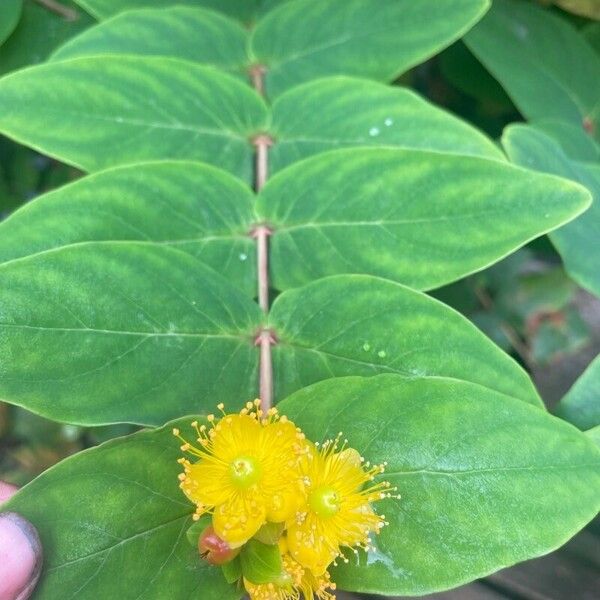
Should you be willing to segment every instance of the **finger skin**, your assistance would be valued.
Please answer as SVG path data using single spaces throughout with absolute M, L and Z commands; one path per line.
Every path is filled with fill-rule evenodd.
M 18 489 L 17 487 L 11 484 L 1 481 L 0 482 L 0 503 L 7 501 L 10 497 L 16 493 Z
M 32 593 L 41 571 L 42 561 L 42 552 L 39 537 L 33 525 L 16 513 L 10 512 L 0 513 L 0 600 L 26 600 Z M 0 481 L 0 503 L 8 500 L 18 489 L 14 486 Z

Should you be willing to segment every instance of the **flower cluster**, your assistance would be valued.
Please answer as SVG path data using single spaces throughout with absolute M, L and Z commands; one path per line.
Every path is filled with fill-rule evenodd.
M 243 582 L 251 600 L 285 600 L 298 598 L 328 600 L 335 598 L 329 590 L 335 590 L 327 569 L 338 560 L 347 561 L 344 550 L 369 549 L 369 536 L 380 531 L 385 524 L 385 517 L 376 513 L 371 504 L 391 495 L 389 482 L 373 482 L 384 470 L 384 465 L 371 466 L 339 436 L 320 445 L 309 441 L 298 427 L 274 408 L 264 414 L 258 400 L 249 403 L 237 414 L 225 414 L 223 405 L 218 406 L 223 416 L 208 415 L 208 425 L 192 423 L 197 441 L 190 444 L 176 428 L 173 432 L 183 443 L 180 449 L 191 457 L 178 459 L 184 470 L 179 476 L 181 489 L 196 506 L 195 520 L 208 513 L 212 519 L 210 534 L 213 546 L 230 550 L 223 560 L 214 560 L 213 564 L 221 563 L 236 556 L 252 538 L 259 539 L 266 526 L 276 530 L 278 539 L 270 541 L 277 546 L 282 571 L 270 581 L 253 581 L 243 572 Z

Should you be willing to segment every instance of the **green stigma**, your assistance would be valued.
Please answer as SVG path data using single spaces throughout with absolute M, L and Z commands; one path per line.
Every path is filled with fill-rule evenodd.
M 230 472 L 232 481 L 235 486 L 240 489 L 243 490 L 247 489 L 258 483 L 260 476 L 260 469 L 255 459 L 244 456 L 240 456 L 233 460 L 230 465 Z
M 309 496 L 309 504 L 312 511 L 322 518 L 331 518 L 340 510 L 340 498 L 338 493 L 333 488 L 324 486 L 315 489 Z

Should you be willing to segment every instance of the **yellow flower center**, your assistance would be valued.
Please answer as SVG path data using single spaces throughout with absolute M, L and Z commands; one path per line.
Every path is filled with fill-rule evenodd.
M 340 499 L 339 495 L 332 487 L 326 486 L 321 486 L 312 491 L 309 497 L 309 505 L 313 512 L 317 514 L 319 517 L 327 519 L 334 516 L 340 509 Z
M 230 472 L 232 481 L 235 487 L 242 490 L 246 490 L 259 482 L 261 473 L 260 468 L 255 459 L 245 456 L 239 456 L 232 461 L 230 465 Z

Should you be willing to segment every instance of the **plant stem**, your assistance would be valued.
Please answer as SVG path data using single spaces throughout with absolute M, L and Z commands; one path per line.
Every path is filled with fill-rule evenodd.
M 255 343 L 260 346 L 260 362 L 259 391 L 262 409 L 265 414 L 271 407 L 273 400 L 273 377 L 271 347 L 276 341 L 273 335 L 268 329 L 263 329 L 257 337 Z M 259 305 L 265 314 L 268 314 L 269 306 L 268 251 L 268 238 L 271 233 L 270 228 L 264 224 L 258 224 L 251 233 L 257 243 L 257 273 L 258 297 Z M 255 190 L 258 194 L 264 186 L 268 177 L 268 150 L 273 141 L 267 134 L 260 134 L 252 140 L 255 147 Z M 252 67 L 249 71 L 253 86 L 259 94 L 264 95 L 264 67 L 259 65 Z
M 267 226 L 263 225 L 259 225 L 253 231 L 252 236 L 257 240 L 257 264 L 258 286 L 258 295 L 259 305 L 264 312 L 268 314 L 269 306 L 269 297 L 268 290 L 269 286 L 268 275 L 268 237 L 271 232 Z
M 65 6 L 61 4 L 55 0 L 36 0 L 37 3 L 43 6 L 52 12 L 59 15 L 68 21 L 76 21 L 79 17 L 79 13 L 75 10 Z

